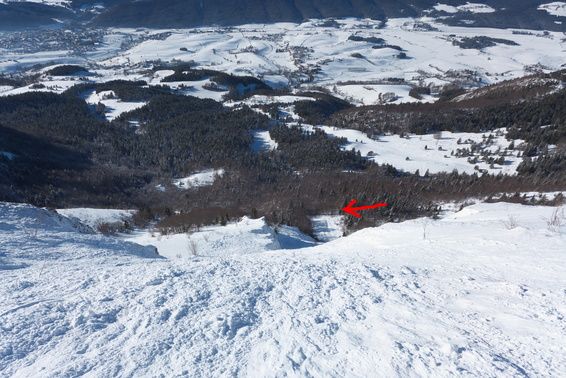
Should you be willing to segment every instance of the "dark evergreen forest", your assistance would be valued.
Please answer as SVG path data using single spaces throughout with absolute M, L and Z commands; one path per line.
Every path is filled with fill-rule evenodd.
M 345 140 L 330 137 L 318 128 L 310 132 L 279 119 L 276 105 L 262 106 L 270 117 L 247 106 L 228 108 L 215 101 L 174 94 L 168 86 L 146 87 L 144 82 L 115 81 L 102 84 L 82 83 L 61 94 L 34 92 L 0 98 L 0 150 L 14 154 L 14 159 L 0 154 L 0 200 L 32 203 L 39 206 L 58 207 L 87 206 L 141 209 L 136 219 L 141 223 L 160 218 L 159 227 L 165 232 L 177 232 L 241 215 L 264 216 L 271 222 L 298 226 L 304 231 L 311 232 L 309 216 L 324 213 L 336 213 L 352 199 L 365 203 L 387 202 L 387 208 L 364 216 L 363 220 L 348 218 L 349 230 L 420 216 L 438 216 L 441 202 L 491 196 L 517 202 L 526 202 L 518 192 L 564 190 L 566 185 L 566 89 L 542 94 L 533 88 L 524 90 L 523 96 L 495 88 L 485 95 L 467 101 L 417 105 L 387 105 L 368 108 L 353 108 L 346 102 L 324 95 L 313 101 L 300 101 L 295 104 L 297 112 L 307 122 L 356 128 L 372 135 L 383 133 L 431 133 L 439 131 L 485 131 L 507 126 L 511 138 L 524 139 L 527 143 L 517 177 L 479 173 L 471 175 L 457 172 L 420 176 L 399 171 L 390 165 L 378 165 L 365 160 L 358 151 L 340 149 Z M 123 114 L 111 123 L 101 119 L 99 107 L 91 108 L 79 95 L 92 91 L 111 90 L 124 101 L 148 101 L 144 107 Z M 171 178 L 210 168 L 222 168 L 226 172 L 211 186 L 181 191 L 171 188 Z M 253 130 L 267 130 L 279 146 L 276 151 L 254 153 L 252 149 Z M 155 189 L 160 184 L 167 188 L 164 192 Z M 564 72 L 552 74 L 561 80 Z M 545 203 L 552 204 L 554 199 L 543 199 Z

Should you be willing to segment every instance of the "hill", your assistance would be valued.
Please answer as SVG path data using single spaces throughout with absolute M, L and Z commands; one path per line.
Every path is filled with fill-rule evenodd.
M 72 23 L 77 21 L 77 15 L 70 10 L 62 7 L 39 3 L 29 2 L 8 2 L 6 3 L 0 2 L 0 32 L 4 30 L 13 30 L 22 29 L 44 25 L 56 24 L 59 19 L 61 22 Z
M 471 21 L 475 26 L 488 27 L 517 27 L 535 29 L 560 30 L 561 26 L 554 23 L 556 17 L 537 9 L 541 2 L 527 0 L 517 1 L 501 0 L 497 1 L 479 2 L 487 5 L 488 12 L 472 7 L 456 9 L 455 13 L 435 9 L 436 1 L 422 0 L 415 1 L 397 0 L 338 0 L 326 1 L 322 0 L 268 1 L 257 0 L 217 1 L 212 2 L 197 0 L 182 1 L 176 0 L 144 0 L 135 2 L 127 1 L 119 4 L 98 16 L 94 21 L 94 25 L 103 26 L 152 27 L 191 27 L 207 25 L 239 25 L 247 23 L 300 22 L 312 18 L 347 17 L 369 18 L 383 20 L 396 17 L 416 17 L 428 12 L 432 16 L 442 17 L 448 24 L 458 24 L 465 20 L 468 25 Z M 453 6 L 462 6 L 468 2 L 456 0 L 445 2 Z
M 451 0 L 440 3 L 429 0 L 330 0 L 272 0 L 268 1 L 256 0 L 222 0 L 218 1 L 198 0 L 109 0 L 102 2 L 87 0 L 32 2 L 16 2 L 8 0 L 0 4 L 0 25 L 6 30 L 52 24 L 56 21 L 66 23 L 91 22 L 91 26 L 123 27 L 182 28 L 209 25 L 239 25 L 249 23 L 300 22 L 310 18 L 349 17 L 369 18 L 379 20 L 397 17 L 415 17 L 426 15 L 439 18 L 447 24 L 486 27 L 542 29 L 560 31 L 563 26 L 554 22 L 564 17 L 538 9 L 542 2 L 527 0 L 514 1 L 510 0 L 480 1 L 470 4 L 462 0 Z

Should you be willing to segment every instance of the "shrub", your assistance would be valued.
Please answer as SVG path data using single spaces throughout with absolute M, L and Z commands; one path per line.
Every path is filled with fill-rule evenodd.
M 134 213 L 131 219 L 132 223 L 136 226 L 142 228 L 146 227 L 146 226 L 156 218 L 154 213 L 152 211 L 148 206 L 144 206 L 139 209 L 136 213 Z
M 109 222 L 99 221 L 96 225 L 97 231 L 104 235 L 115 235 L 118 233 L 127 233 L 131 232 L 131 228 L 129 227 L 129 223 L 126 221 Z

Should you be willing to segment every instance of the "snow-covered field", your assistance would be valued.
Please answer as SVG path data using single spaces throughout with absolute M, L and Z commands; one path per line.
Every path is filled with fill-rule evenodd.
M 87 66 L 95 75 L 89 80 L 106 81 L 118 79 L 145 80 L 152 85 L 161 84 L 160 80 L 167 75 L 167 70 L 148 73 L 149 62 L 194 61 L 197 67 L 211 69 L 238 75 L 251 75 L 261 77 L 274 87 L 291 85 L 298 88 L 323 87 L 358 104 L 368 105 L 378 102 L 380 94 L 393 93 L 398 97 L 395 102 L 416 101 L 408 95 L 409 85 L 445 84 L 452 81 L 469 80 L 469 85 L 494 83 L 504 80 L 523 76 L 537 70 L 558 70 L 564 62 L 563 34 L 554 32 L 544 34 L 533 30 L 528 34 L 515 34 L 514 30 L 456 27 L 439 24 L 432 18 L 425 17 L 420 19 L 390 19 L 383 29 L 379 21 L 352 19 L 341 19 L 339 28 L 320 26 L 320 20 L 313 20 L 299 24 L 285 23 L 246 25 L 230 28 L 211 27 L 177 30 L 110 29 L 94 50 L 77 56 L 70 50 L 25 53 L 16 49 L 0 49 L 0 72 L 13 73 L 37 64 L 81 64 Z M 454 40 L 476 36 L 486 36 L 516 41 L 518 46 L 499 45 L 478 50 L 466 50 L 452 44 Z M 220 100 L 225 93 L 202 88 L 208 81 L 193 82 L 190 89 L 180 89 L 183 93 Z M 386 44 L 399 46 L 408 57 L 399 60 L 399 51 L 391 48 L 372 49 L 377 43 L 349 40 L 351 36 L 383 38 Z M 452 7 L 454 11 L 491 12 L 492 8 L 471 3 L 460 7 Z M 563 8 L 561 2 L 545 4 L 542 9 L 557 13 Z M 48 86 L 61 78 L 44 75 L 42 83 Z M 122 50 L 122 43 L 140 40 L 137 44 Z M 1 95 L 19 93 L 23 89 L 2 90 Z M 164 33 L 171 33 L 165 40 L 151 38 Z M 451 11 L 451 7 L 439 3 L 436 8 Z M 390 85 L 392 79 L 406 81 L 401 85 Z M 70 83 L 64 80 L 65 85 L 51 90 L 61 91 Z M 423 22 L 430 24 L 431 30 L 422 27 Z M 300 85 L 311 75 L 312 82 Z M 169 83 L 176 89 L 183 83 Z M 79 77 L 70 77 L 71 82 Z
M 452 6 L 440 3 L 435 5 L 433 8 L 439 11 L 444 11 L 448 13 L 455 13 L 460 11 L 464 11 L 476 13 L 490 13 L 495 12 L 495 9 L 485 4 L 473 3 L 468 2 L 466 5 L 456 6 Z
M 552 2 L 550 3 L 543 4 L 537 9 L 547 11 L 549 14 L 564 17 L 566 17 L 566 3 L 564 2 Z
M 207 169 L 202 171 L 196 172 L 186 177 L 173 180 L 173 185 L 180 189 L 186 189 L 204 186 L 212 185 L 217 177 L 221 177 L 225 174 L 223 169 Z
M 424 175 L 428 169 L 429 173 L 450 172 L 455 169 L 459 172 L 465 172 L 471 174 L 479 170 L 486 171 L 493 173 L 516 174 L 516 169 L 523 159 L 517 156 L 518 150 L 505 150 L 512 143 L 503 136 L 496 136 L 497 132 L 477 133 L 458 133 L 444 132 L 436 136 L 432 134 L 418 135 L 409 134 L 402 138 L 398 135 L 380 136 L 378 140 L 368 138 L 366 134 L 356 130 L 343 129 L 327 126 L 317 126 L 330 135 L 345 138 L 349 141 L 341 147 L 346 150 L 356 149 L 360 151 L 362 155 L 380 164 L 390 164 L 400 170 L 413 173 L 419 170 L 420 176 Z M 505 161 L 503 165 L 494 164 L 492 168 L 484 159 L 472 164 L 468 161 L 468 156 L 456 156 L 457 149 L 470 149 L 471 142 L 480 143 L 491 135 L 494 141 L 485 149 L 492 152 L 497 159 L 503 153 Z M 314 127 L 309 125 L 303 125 L 304 130 L 312 131 Z M 518 146 L 524 141 L 516 140 L 514 144 Z M 472 157 L 480 157 L 477 151 Z M 499 154 L 494 153 L 499 150 Z
M 409 377 L 424 376 L 561 376 L 566 369 L 566 276 L 566 231 L 562 209 L 506 204 L 476 204 L 436 221 L 421 219 L 364 230 L 332 242 L 303 249 L 273 250 L 275 243 L 255 244 L 256 253 L 241 254 L 253 240 L 276 240 L 257 220 L 246 220 L 190 236 L 199 242 L 201 253 L 168 259 L 153 253 L 155 249 L 91 233 L 89 229 L 62 216 L 28 206 L 1 203 L 0 212 L 0 375 L 20 377 L 105 376 L 357 376 Z M 236 246 L 218 254 L 206 254 L 216 242 L 229 242 Z M 549 224 L 554 214 L 563 221 L 561 226 Z M 241 234 L 229 238 L 239 227 Z
M 137 109 L 145 105 L 145 102 L 124 102 L 117 97 L 113 91 L 103 91 L 98 93 L 94 90 L 91 90 L 81 95 L 89 105 L 95 106 L 102 103 L 105 107 L 105 118 L 109 121 L 113 120 L 123 113 Z

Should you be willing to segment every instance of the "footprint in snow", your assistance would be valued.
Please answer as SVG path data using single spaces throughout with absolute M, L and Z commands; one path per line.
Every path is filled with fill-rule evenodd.
M 401 273 L 406 275 L 409 274 L 415 275 L 416 273 L 415 271 L 410 268 L 406 266 L 403 266 L 401 269 Z

